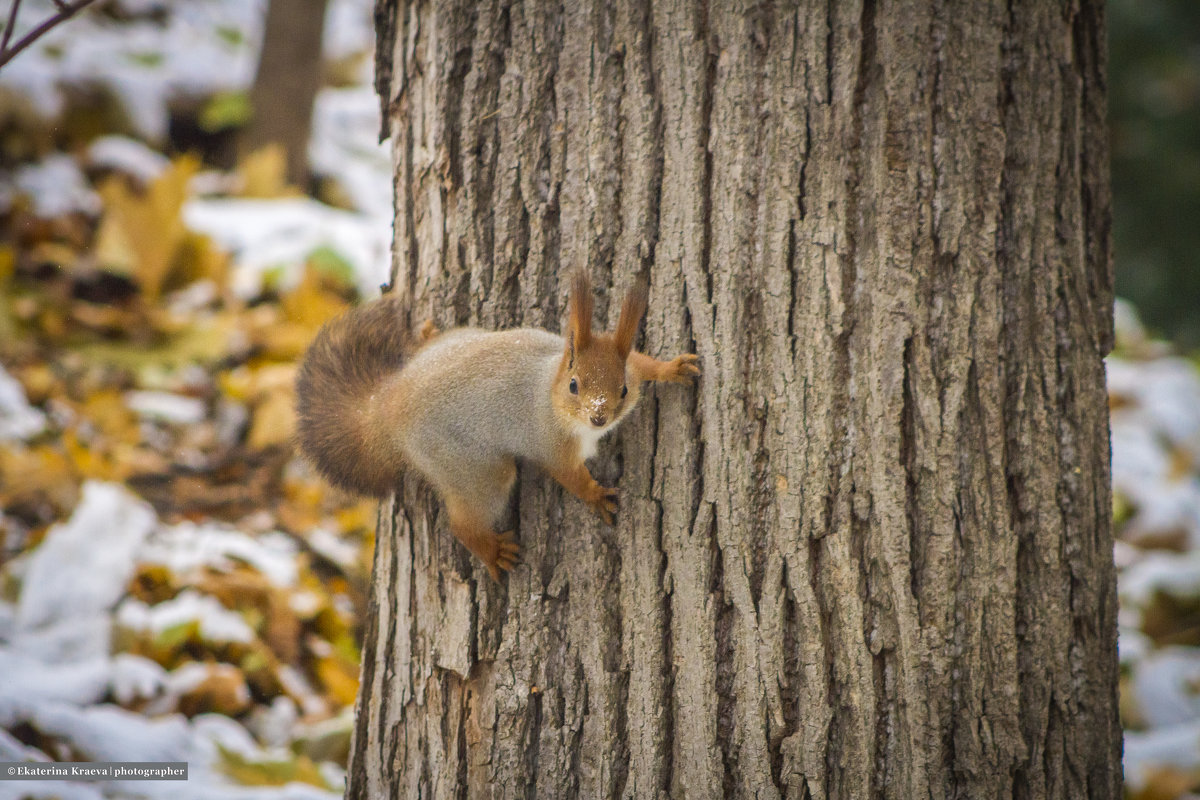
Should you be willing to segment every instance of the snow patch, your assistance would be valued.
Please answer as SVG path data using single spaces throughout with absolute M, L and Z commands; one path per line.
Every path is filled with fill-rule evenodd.
M 91 143 L 87 152 L 88 164 L 94 168 L 115 170 L 131 176 L 145 184 L 150 183 L 166 169 L 170 162 L 164 155 L 137 140 L 122 135 L 111 135 L 98 138 Z
M 202 400 L 173 393 L 160 391 L 143 391 L 129 391 L 123 396 L 128 407 L 140 416 L 166 423 L 178 425 L 193 425 L 202 422 L 206 416 L 206 407 Z
M 236 257 L 230 288 L 242 299 L 251 299 L 261 292 L 265 273 L 277 269 L 283 269 L 283 285 L 294 285 L 299 279 L 303 265 L 312 252 L 322 247 L 330 248 L 348 261 L 358 277 L 360 288 L 366 293 L 386 280 L 390 263 L 391 230 L 374 219 L 330 207 L 308 198 L 262 199 L 221 198 L 217 199 L 193 198 L 183 208 L 184 221 L 191 230 L 207 235 Z
M 22 385 L 0 366 L 0 442 L 28 440 L 46 429 L 46 417 L 41 411 L 32 407 L 28 402 Z
M 116 623 L 127 630 L 158 636 L 168 629 L 194 622 L 198 624 L 198 633 L 203 641 L 218 643 L 234 642 L 241 643 L 251 643 L 255 637 L 254 631 L 239 614 L 224 607 L 214 596 L 201 594 L 193 590 L 185 590 L 174 598 L 152 606 L 134 598 L 128 598 L 117 608 Z
M 17 196 L 23 196 L 31 200 L 33 213 L 38 217 L 49 219 L 77 212 L 92 215 L 98 214 L 102 208 L 100 198 L 90 187 L 81 169 L 72 157 L 60 152 L 48 156 L 39 162 L 23 165 L 16 169 L 12 186 L 0 191 L 0 210 L 10 206 Z M 5 73 L 0 70 L 0 81 Z
M 118 485 L 95 482 L 84 483 L 79 505 L 67 522 L 54 526 L 29 560 L 17 608 L 16 623 L 19 632 L 58 623 L 101 617 L 120 599 L 134 572 L 136 552 L 158 521 L 149 506 Z
M 1200 719 L 1143 732 L 1126 730 L 1124 738 L 1124 775 L 1127 792 L 1135 794 L 1144 787 L 1154 768 L 1167 766 L 1186 771 L 1200 769 Z
M 235 529 L 215 523 L 199 524 L 188 521 L 157 530 L 146 540 L 138 555 L 143 563 L 166 565 L 175 575 L 185 576 L 194 571 L 206 567 L 229 572 L 239 562 L 247 564 L 260 572 L 274 585 L 284 587 L 294 586 L 298 578 L 298 570 L 295 559 L 299 549 L 293 540 L 283 534 L 269 534 L 253 537 Z

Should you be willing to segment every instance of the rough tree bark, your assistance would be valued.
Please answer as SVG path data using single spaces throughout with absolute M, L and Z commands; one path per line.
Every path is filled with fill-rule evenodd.
M 1111 548 L 1108 429 L 1102 357 L 1112 345 L 1103 17 L 1101 1 L 700 3 L 689 0 L 570 3 L 379 0 L 379 83 L 396 162 L 395 289 L 411 299 L 412 323 L 561 326 L 568 270 L 586 264 L 609 290 L 598 299 L 599 323 L 636 276 L 652 285 L 643 345 L 651 354 L 700 353 L 705 373 L 697 389 L 656 388 L 596 461 L 594 472 L 623 493 L 618 524 L 608 529 L 541 473 L 522 472 L 514 512 L 526 563 L 496 586 L 452 539 L 426 489 L 406 480 L 380 527 L 348 797 L 1115 798 L 1120 794 L 1120 732 L 1116 708 L 1115 582 Z

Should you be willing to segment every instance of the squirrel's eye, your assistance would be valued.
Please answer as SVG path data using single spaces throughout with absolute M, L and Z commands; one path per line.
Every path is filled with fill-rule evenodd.
M 578 394 L 578 384 L 576 379 L 572 378 L 569 383 L 569 391 L 573 394 Z
M 627 395 L 627 386 L 623 385 L 621 389 L 621 398 L 625 398 Z

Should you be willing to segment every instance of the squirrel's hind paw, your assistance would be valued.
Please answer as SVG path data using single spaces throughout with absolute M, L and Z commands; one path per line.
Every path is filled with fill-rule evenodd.
M 614 524 L 614 516 L 617 510 L 617 500 L 620 492 L 615 488 L 606 487 L 598 485 L 587 501 L 596 513 L 610 526 Z
M 494 535 L 494 545 L 491 553 L 482 559 L 491 576 L 495 581 L 500 582 L 501 571 L 507 572 L 520 563 L 520 546 L 516 543 L 512 530 Z

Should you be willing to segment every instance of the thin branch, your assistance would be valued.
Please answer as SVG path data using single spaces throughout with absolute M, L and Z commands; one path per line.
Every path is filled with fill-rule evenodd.
M 8 23 L 0 47 L 0 69 L 19 53 L 31 45 L 39 38 L 58 24 L 73 16 L 79 11 L 91 4 L 95 0 L 77 0 L 69 3 L 64 0 L 55 0 L 55 5 L 61 8 L 60 12 L 48 18 L 10 47 L 9 42 L 13 32 L 20 0 L 13 0 Z
M 0 54 L 7 50 L 9 42 L 14 31 L 18 12 L 21 0 L 13 0 L 8 21 L 5 28 L 3 38 L 0 42 Z

